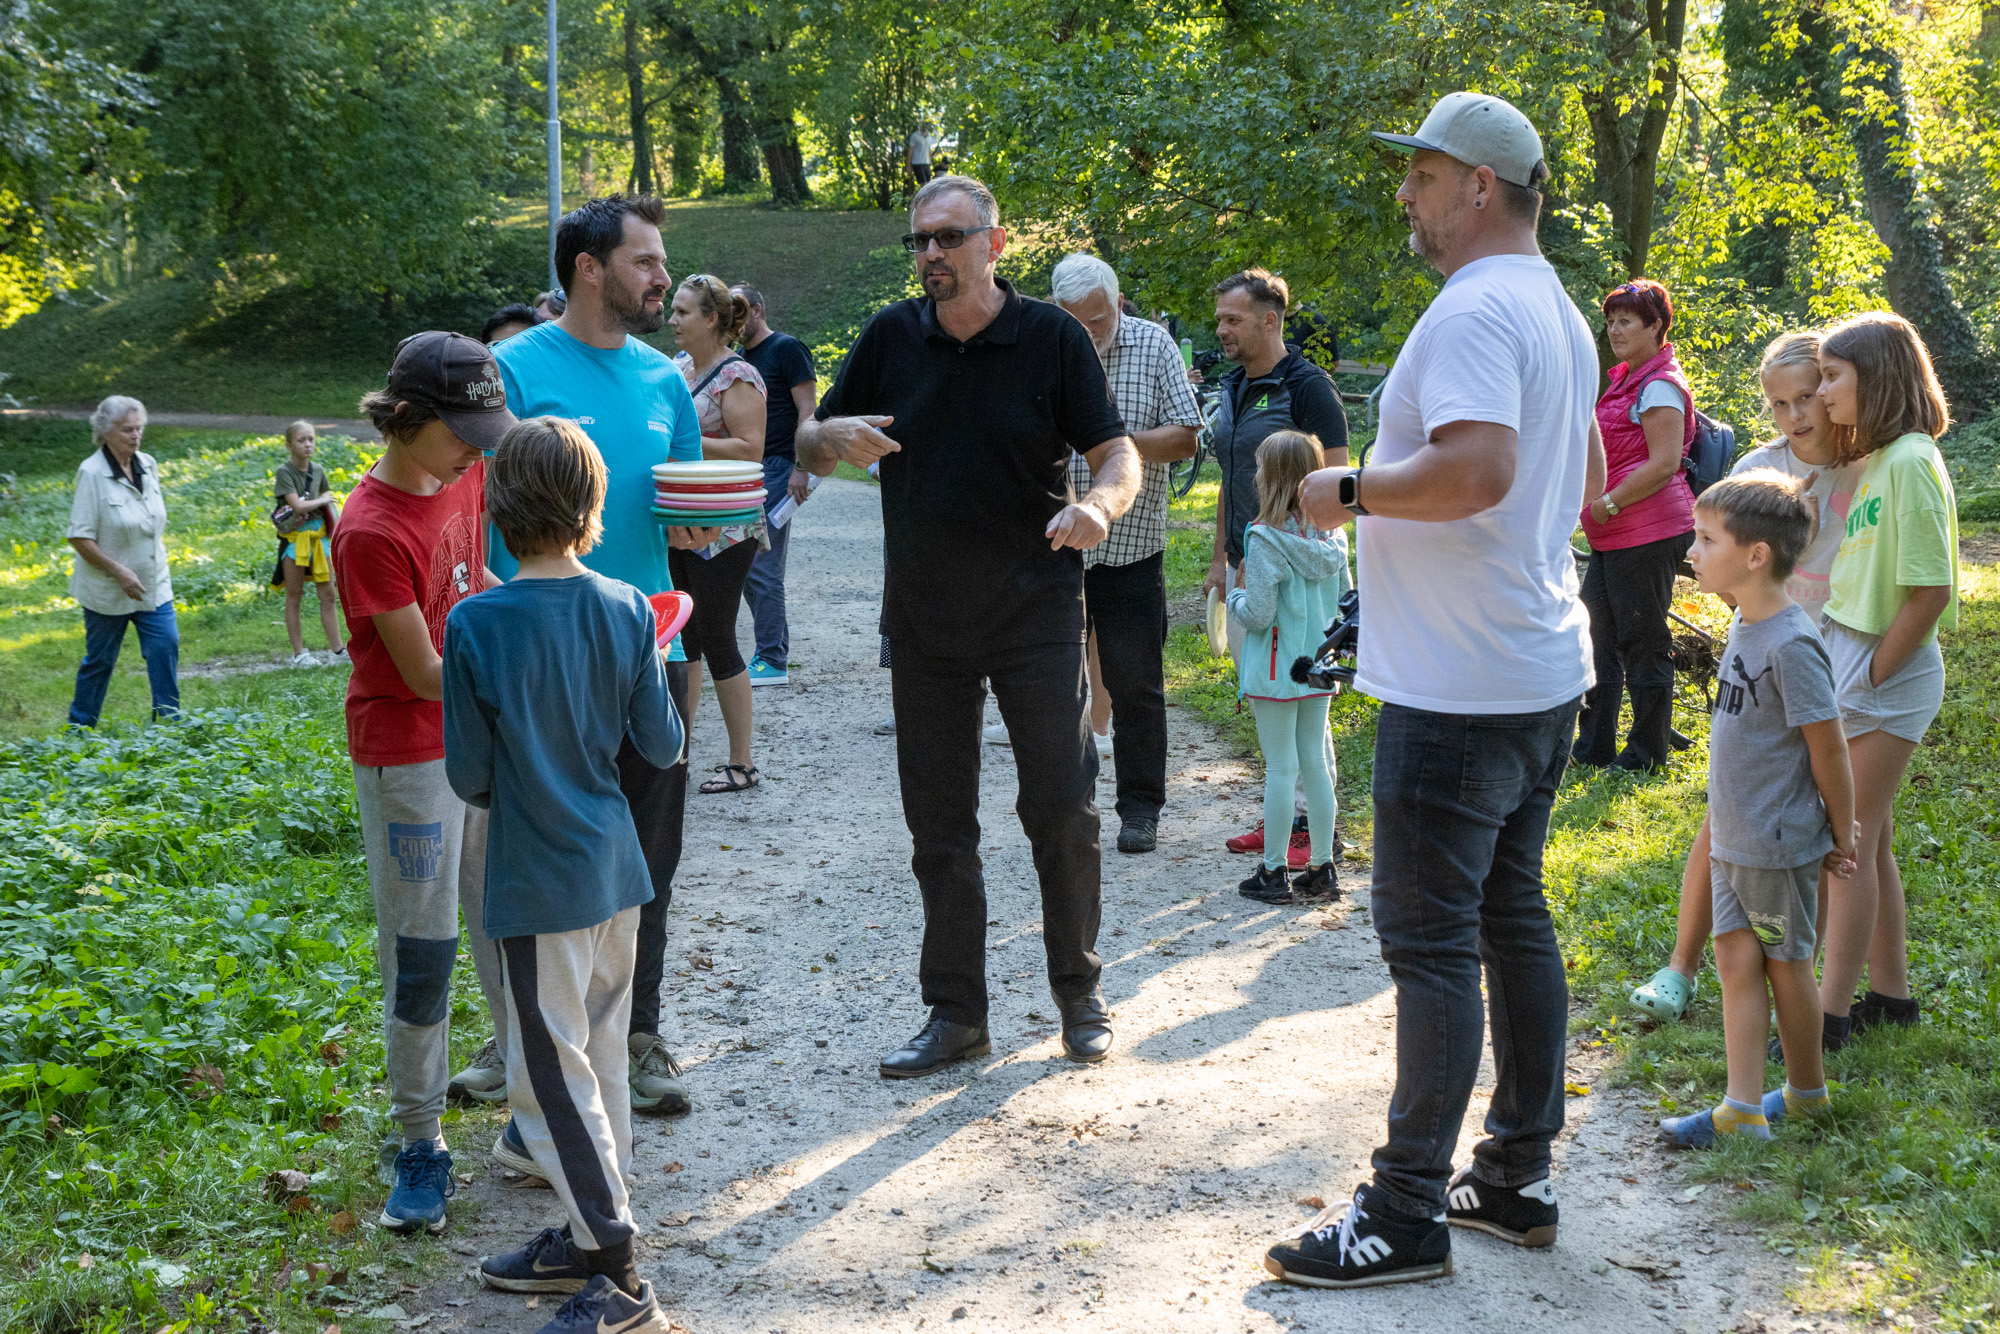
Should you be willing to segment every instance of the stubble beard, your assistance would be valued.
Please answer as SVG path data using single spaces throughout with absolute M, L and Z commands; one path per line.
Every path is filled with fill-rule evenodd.
M 948 302 L 958 297 L 960 293 L 960 282 L 955 271 L 945 268 L 933 268 L 925 271 L 922 278 L 922 284 L 927 293 L 937 302 Z
M 621 328 L 631 334 L 648 334 L 657 332 L 664 326 L 667 312 L 663 301 L 659 309 L 650 313 L 645 308 L 644 293 L 636 292 L 618 280 L 604 285 L 606 311 Z

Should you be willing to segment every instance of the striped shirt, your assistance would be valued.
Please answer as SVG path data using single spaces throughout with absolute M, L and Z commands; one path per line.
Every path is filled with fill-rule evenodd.
M 1170 424 L 1199 428 L 1202 420 L 1176 344 L 1163 328 L 1144 319 L 1122 316 L 1112 350 L 1103 358 L 1114 401 L 1130 435 Z M 1168 498 L 1169 464 L 1147 462 L 1142 464 L 1141 488 L 1129 511 L 1110 526 L 1106 541 L 1084 553 L 1086 569 L 1100 565 L 1122 566 L 1143 560 L 1163 550 Z M 1070 477 L 1078 499 L 1089 493 L 1091 482 L 1089 466 L 1081 454 L 1070 459 Z

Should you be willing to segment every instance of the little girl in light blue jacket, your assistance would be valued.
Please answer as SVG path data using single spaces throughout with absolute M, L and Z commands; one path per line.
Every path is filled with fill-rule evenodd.
M 1299 487 L 1307 475 L 1323 466 L 1323 450 L 1315 437 L 1298 431 L 1279 431 L 1266 438 L 1257 451 L 1258 516 L 1246 529 L 1243 561 L 1226 603 L 1246 631 L 1238 661 L 1239 690 L 1252 706 L 1265 763 L 1264 828 L 1281 830 L 1290 826 L 1295 781 L 1305 796 L 1311 859 L 1296 888 L 1302 894 L 1338 893 L 1332 850 L 1337 809 L 1326 738 L 1330 693 L 1293 680 L 1290 669 L 1297 658 L 1314 656 L 1348 586 L 1345 535 L 1313 529 L 1298 508 Z M 1284 839 L 1267 839 L 1262 867 L 1238 887 L 1242 895 L 1262 902 L 1292 902 Z

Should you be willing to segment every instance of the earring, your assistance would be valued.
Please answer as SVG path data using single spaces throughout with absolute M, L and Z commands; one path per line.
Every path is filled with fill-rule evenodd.
M 1483 208 L 1483 201 L 1475 200 L 1475 208 Z

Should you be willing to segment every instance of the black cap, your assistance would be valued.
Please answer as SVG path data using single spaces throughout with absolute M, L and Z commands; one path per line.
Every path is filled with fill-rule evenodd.
M 464 442 L 490 454 L 517 420 L 506 405 L 504 385 L 490 348 L 473 338 L 453 332 L 429 331 L 410 336 L 400 343 L 388 377 L 388 391 L 398 398 L 427 406 Z

